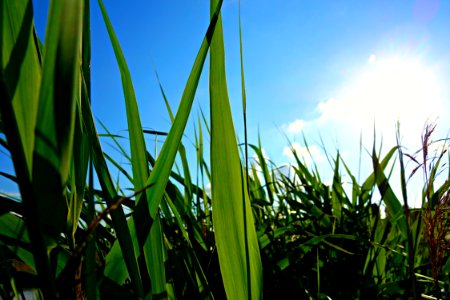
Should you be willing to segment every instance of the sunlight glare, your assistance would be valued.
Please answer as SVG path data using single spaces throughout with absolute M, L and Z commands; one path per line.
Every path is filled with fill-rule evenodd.
M 375 123 L 377 129 L 392 131 L 398 119 L 404 130 L 421 130 L 427 120 L 436 121 L 442 108 L 441 90 L 438 78 L 432 68 L 426 66 L 418 59 L 402 57 L 396 57 L 381 59 L 372 54 L 368 60 L 368 64 L 356 79 L 354 83 L 335 99 L 319 104 L 322 120 L 331 119 L 336 119 L 361 127 L 361 131 L 372 130 Z

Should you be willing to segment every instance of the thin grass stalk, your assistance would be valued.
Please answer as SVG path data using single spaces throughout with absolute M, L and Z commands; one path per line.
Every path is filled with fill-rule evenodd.
M 91 60 L 90 10 L 90 0 L 85 0 L 84 3 L 83 28 L 82 53 L 82 76 L 86 93 L 82 93 L 80 97 L 88 97 L 89 104 L 92 105 L 91 96 L 91 76 L 90 72 Z M 86 252 L 86 262 L 85 267 L 87 299 L 91 300 L 97 298 L 96 257 L 95 231 L 94 233 L 94 237 L 88 242 Z M 92 149 L 90 149 L 89 154 L 88 188 L 87 201 L 86 200 L 87 210 L 87 221 L 89 225 L 94 220 L 95 216 L 94 184 L 94 168 L 92 158 Z
M 86 251 L 86 265 L 85 269 L 86 279 L 86 285 L 87 297 L 89 300 L 96 299 L 96 288 L 97 284 L 96 273 L 96 258 L 95 231 L 93 237 L 88 243 Z M 94 182 L 93 165 L 92 161 L 90 161 L 89 168 L 89 188 L 87 200 L 87 219 L 88 225 L 94 220 L 95 216 L 94 190 L 93 186 Z
M 317 299 L 320 299 L 321 292 L 320 291 L 321 287 L 320 286 L 320 265 L 319 252 L 319 248 L 317 245 L 316 252 L 316 263 L 317 281 Z
M 403 200 L 404 212 L 406 220 L 407 237 L 408 247 L 408 262 L 409 279 L 411 284 L 413 296 L 414 299 L 417 300 L 418 293 L 417 292 L 416 281 L 414 273 L 414 248 L 412 234 L 410 227 L 410 211 L 408 205 L 408 200 L 407 191 L 405 170 L 403 158 L 403 153 L 401 144 L 400 139 L 400 123 L 397 123 L 397 134 L 396 136 L 400 167 L 400 175 L 402 195 Z
M 248 139 L 247 120 L 246 99 L 245 78 L 244 73 L 243 50 L 242 36 L 241 13 L 241 4 L 239 0 L 238 4 L 239 26 L 239 38 L 240 58 L 241 80 L 242 101 L 243 109 L 244 136 L 245 167 L 244 171 L 245 173 L 243 177 L 245 181 L 243 187 L 243 193 L 246 193 L 248 198 L 250 194 L 249 190 L 248 155 Z M 243 205 L 244 228 L 245 244 L 246 263 L 247 277 L 247 281 L 248 299 L 252 299 L 251 288 L 250 256 L 249 255 L 248 243 L 247 222 L 247 218 L 246 205 L 245 203 L 246 199 L 246 195 L 244 194 L 242 195 Z

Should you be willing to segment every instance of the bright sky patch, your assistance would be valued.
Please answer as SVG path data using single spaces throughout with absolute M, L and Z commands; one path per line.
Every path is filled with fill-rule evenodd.
M 370 133 L 375 128 L 385 133 L 391 133 L 395 131 L 395 124 L 400 121 L 402 133 L 407 136 L 411 134 L 419 137 L 424 125 L 428 121 L 435 121 L 442 115 L 443 105 L 440 82 L 436 72 L 419 59 L 396 56 L 384 59 L 378 59 L 373 53 L 368 60 L 368 64 L 348 87 L 344 88 L 342 94 L 325 102 L 319 103 L 318 108 L 320 116 L 315 123 L 329 123 L 340 124 L 351 129 L 356 129 L 364 133 Z

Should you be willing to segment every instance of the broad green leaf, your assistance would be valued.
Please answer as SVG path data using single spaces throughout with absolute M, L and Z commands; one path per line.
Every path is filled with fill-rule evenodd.
M 10 144 L 13 148 L 12 156 L 23 155 L 27 174 L 31 174 L 35 134 L 34 133 L 36 122 L 41 73 L 40 59 L 37 46 L 34 41 L 33 9 L 31 0 L 0 0 L 0 29 L 1 41 L 0 66 L 1 70 L 0 77 L 2 88 L 0 111 L 2 127 Z
M 21 218 L 14 214 L 8 213 L 0 216 L 0 234 L 2 238 L 1 244 L 5 244 L 9 246 L 24 262 L 32 268 L 35 269 L 35 265 L 32 253 L 32 249 L 28 235 L 26 230 L 25 223 Z M 7 241 L 11 241 L 8 243 Z
M 81 38 L 83 2 L 77 1 L 69 2 L 52 1 L 50 7 L 50 13 L 46 37 L 42 79 L 39 98 L 39 103 L 36 130 L 35 146 L 33 158 L 33 170 L 32 175 L 34 192 L 37 198 L 37 204 L 38 212 L 44 232 L 55 237 L 66 228 L 67 216 L 67 204 L 64 194 L 64 190 L 68 182 L 69 172 L 72 159 L 74 132 L 76 99 L 80 94 L 80 70 Z M 53 218 L 48 218 L 49 213 Z
M 229 299 L 260 299 L 262 295 L 262 269 L 258 243 L 254 223 L 253 216 L 241 165 L 228 95 L 225 71 L 225 58 L 221 14 L 218 19 L 210 47 L 210 70 L 209 74 L 210 82 L 211 132 L 211 160 L 213 219 L 215 238 L 218 253 L 221 272 L 225 290 Z M 211 15 L 219 1 L 211 0 Z
M 33 24 L 32 1 L 12 1 L 0 0 L 0 45 L 1 49 L 0 58 L 0 113 L 2 117 L 2 126 L 8 142 L 8 148 L 11 153 L 22 199 L 24 199 L 24 212 L 27 222 L 28 233 L 33 246 L 33 256 L 38 274 L 42 277 L 41 286 L 44 296 L 51 298 L 56 296 L 55 286 L 48 258 L 46 243 L 39 226 L 42 222 L 39 216 L 39 210 L 32 184 L 33 156 L 35 145 L 35 130 L 39 101 L 39 92 L 41 81 L 41 59 Z

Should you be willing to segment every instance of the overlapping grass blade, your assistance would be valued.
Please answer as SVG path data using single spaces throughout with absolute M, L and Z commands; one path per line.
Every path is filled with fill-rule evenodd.
M 25 202 L 23 212 L 28 221 L 27 225 L 29 236 L 34 246 L 32 250 L 37 272 L 45 278 L 41 282 L 44 294 L 51 297 L 56 294 L 51 277 L 51 273 L 46 248 L 41 231 L 35 225 L 39 221 L 35 210 L 36 202 L 32 190 L 31 176 L 32 164 L 32 157 L 34 146 L 34 132 L 37 114 L 39 87 L 41 76 L 40 66 L 35 44 L 32 36 L 33 24 L 32 1 L 11 1 L 1 0 L 0 5 L 0 33 L 1 41 L 0 66 L 1 70 L 0 77 L 0 104 L 1 126 L 7 141 L 1 142 L 10 152 L 14 166 L 21 195 Z
M 147 184 L 153 186 L 149 191 L 151 196 L 147 198 L 150 210 L 150 214 L 153 218 L 156 215 L 158 207 L 163 195 L 166 184 L 170 175 L 181 140 L 190 112 L 202 70 L 217 21 L 221 6 L 222 1 L 219 1 L 212 18 L 206 34 L 203 40 L 186 85 L 172 126 L 154 166 Z
M 65 229 L 67 210 L 64 192 L 68 179 L 71 160 L 75 114 L 75 101 L 80 80 L 79 72 L 81 25 L 83 2 L 51 2 L 45 46 L 46 50 L 42 70 L 42 81 L 40 75 L 42 62 L 38 43 L 33 27 L 31 1 L 23 1 L 13 4 L 9 1 L 1 1 L 2 13 L 6 14 L 2 21 L 1 34 L 6 37 L 7 46 L 2 45 L 2 78 L 8 74 L 8 80 L 1 79 L 1 94 L 5 97 L 1 107 L 4 125 L 7 129 L 7 136 L 10 146 L 22 196 L 26 200 L 25 211 L 30 238 L 33 242 L 36 267 L 41 278 L 42 289 L 46 297 L 54 298 L 56 294 L 52 273 L 48 264 L 46 244 L 41 233 L 41 229 L 47 234 L 55 237 Z M 3 57 L 9 57 L 8 64 L 4 66 Z M 17 36 L 10 35 L 17 31 Z M 47 218 L 50 213 L 54 218 Z M 6 25 L 2 22 L 9 19 Z M 24 67 L 24 72 L 19 71 Z
M 119 206 L 111 212 L 111 215 L 118 242 L 117 246 L 110 251 L 117 249 L 118 258 L 117 261 L 122 263 L 127 267 L 121 272 L 114 272 L 116 265 L 107 264 L 107 269 L 104 273 L 113 277 L 121 275 L 125 276 L 129 275 L 138 293 L 143 293 L 142 283 L 137 263 L 133 241 L 125 216 L 122 206 Z M 83 102 L 81 107 L 84 123 L 86 127 L 86 134 L 88 135 L 91 148 L 90 152 L 101 187 L 105 195 L 105 199 L 110 206 L 118 196 L 109 172 L 101 147 L 88 99 L 88 97 L 83 97 Z M 84 84 L 84 92 L 87 93 L 86 87 Z M 108 267 L 113 269 L 108 271 Z
M 179 149 L 179 154 L 181 159 L 183 170 L 184 179 L 185 195 L 184 200 L 185 198 L 185 206 L 187 210 L 191 210 L 191 202 L 193 193 L 192 188 L 192 181 L 188 162 L 186 153 L 186 149 L 182 142 L 180 142 Z M 170 105 L 158 76 L 157 76 L 159 85 L 169 116 L 172 124 L 174 121 L 174 117 Z
M 115 34 L 105 8 L 101 0 L 98 0 L 115 54 L 121 75 L 123 90 L 125 99 L 128 127 L 130 137 L 131 161 L 133 173 L 133 182 L 135 191 L 139 191 L 144 187 L 149 176 L 149 171 L 146 156 L 146 147 L 135 94 L 130 73 L 123 54 L 118 40 Z M 141 201 L 143 202 L 141 211 L 137 214 L 133 214 L 134 226 L 136 231 L 140 252 L 138 259 L 141 261 L 140 266 L 142 276 L 148 272 L 151 280 L 151 291 L 144 291 L 145 293 L 150 292 L 154 295 L 160 295 L 166 292 L 166 283 L 164 261 L 164 247 L 160 224 L 159 216 L 153 216 L 153 221 L 146 217 L 148 214 L 144 199 L 150 195 L 146 192 L 136 199 L 136 206 L 139 206 Z
M 399 226 L 399 233 L 403 236 L 404 240 L 407 240 L 407 229 L 406 220 L 402 206 L 392 189 L 380 163 L 374 147 L 372 154 L 372 159 L 374 171 L 374 179 L 381 194 L 388 210 L 388 217 L 391 222 Z M 394 154 L 390 153 L 397 151 L 397 147 L 393 147 L 386 156 L 388 157 Z
M 32 176 L 34 191 L 37 198 L 38 215 L 42 216 L 41 225 L 46 233 L 56 236 L 65 228 L 67 211 L 65 198 L 63 190 L 67 184 L 72 156 L 75 121 L 76 98 L 79 94 L 80 81 L 81 39 L 83 2 L 52 2 L 46 38 L 42 80 L 40 91 L 35 144 L 33 159 L 33 169 Z M 46 217 L 49 213 L 53 215 L 53 219 Z
M 147 186 L 152 186 L 149 190 L 149 195 L 147 195 L 148 203 L 151 217 L 155 218 L 158 211 L 159 204 L 163 196 L 166 185 L 168 181 L 178 148 L 185 128 L 201 73 L 202 68 L 208 51 L 211 38 L 217 20 L 217 16 L 221 6 L 217 5 L 216 16 L 212 19 L 209 27 L 201 46 L 187 83 L 173 124 L 164 144 L 149 178 L 147 182 Z M 138 206 L 135 209 L 135 214 L 142 214 L 148 207 Z M 110 255 L 117 255 L 118 247 L 113 247 Z M 109 274 L 113 274 L 110 270 Z M 129 229 L 133 232 L 132 228 Z

